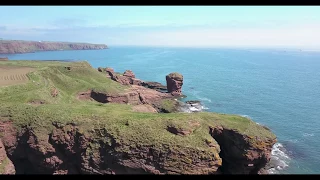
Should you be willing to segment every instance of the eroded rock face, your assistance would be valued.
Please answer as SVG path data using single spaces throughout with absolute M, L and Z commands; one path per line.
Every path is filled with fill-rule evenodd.
M 145 82 L 141 80 L 136 78 L 134 73 L 130 70 L 126 70 L 121 76 L 120 74 L 115 72 L 112 68 L 103 68 L 99 67 L 98 70 L 100 72 L 104 72 L 104 70 L 107 74 L 107 77 L 123 85 L 136 85 L 143 86 L 147 88 L 151 89 L 164 93 L 170 93 L 174 96 L 181 96 L 182 94 L 183 77 L 181 74 L 177 73 L 170 73 L 170 74 L 166 76 L 167 86 L 162 85 L 161 83 L 155 82 Z
M 36 135 L 32 130 L 26 129 L 20 134 L 17 142 L 6 142 L 15 144 L 8 153 L 13 160 L 18 169 L 17 174 L 111 174 L 216 174 L 218 169 L 221 164 L 221 159 L 215 151 L 204 151 L 193 148 L 178 148 L 174 149 L 165 145 L 159 149 L 159 147 L 153 147 L 145 145 L 140 145 L 133 149 L 129 144 L 117 142 L 111 134 L 105 129 L 96 129 L 90 134 L 86 135 L 80 132 L 76 126 L 70 124 L 62 126 L 57 124 L 53 130 L 49 135 Z M 128 147 L 131 151 L 127 151 Z
M 218 126 L 210 128 L 210 133 L 213 138 L 217 141 L 220 146 L 221 150 L 220 156 L 223 160 L 221 171 L 225 174 L 257 174 L 261 172 L 266 165 L 270 160 L 271 156 L 271 152 L 272 146 L 276 143 L 276 139 L 260 139 L 256 137 L 251 137 L 241 134 L 238 132 Z
M 132 82 L 131 78 L 130 78 L 126 76 L 122 76 L 115 72 L 114 71 L 112 68 L 107 68 L 106 71 L 112 80 L 113 80 L 123 85 L 128 85 L 132 84 Z
M 170 94 L 166 93 L 161 93 L 157 91 L 140 86 L 136 85 L 132 85 L 131 88 L 127 89 L 125 92 L 117 94 L 110 94 L 96 91 L 92 90 L 87 91 L 78 93 L 78 99 L 83 100 L 90 100 L 92 99 L 99 102 L 104 103 L 112 103 L 129 104 L 133 105 L 146 104 L 152 105 L 164 98 L 170 98 L 171 96 Z
M 7 156 L 5 149 L 5 147 L 2 142 L 1 137 L 0 139 L 0 174 L 15 174 L 15 168 L 12 162 Z
M 140 144 L 136 146 L 118 140 L 104 128 L 92 130 L 84 134 L 78 127 L 73 124 L 65 124 L 53 123 L 54 129 L 49 133 L 44 133 L 35 132 L 31 129 L 24 129 L 19 133 L 15 130 L 10 122 L 0 122 L 0 131 L 5 133 L 0 142 L 0 162 L 4 162 L 3 160 L 6 155 L 10 158 L 12 163 L 8 160 L 4 169 L 6 174 L 13 174 L 14 170 L 13 163 L 17 174 L 221 174 L 256 174 L 261 172 L 261 170 L 270 159 L 271 146 L 275 143 L 276 139 L 266 139 L 262 140 L 257 137 L 248 137 L 235 131 L 218 126 L 208 128 L 212 138 L 204 140 L 209 149 L 203 150 L 192 147 L 173 147 L 165 145 L 159 147 Z M 168 126 L 168 133 L 172 133 L 180 136 L 188 136 L 201 127 L 200 123 L 191 119 L 184 127 Z M 130 122 L 125 125 L 130 127 Z
M 123 85 L 131 85 L 129 84 L 141 85 L 142 81 L 138 79 L 136 79 L 134 73 L 130 70 L 126 70 L 123 75 L 121 75 L 118 73 L 114 71 L 114 69 L 108 67 L 106 68 L 101 68 L 101 67 L 97 69 L 99 70 L 97 71 L 102 72 L 106 72 L 106 76 L 119 83 Z
M 156 90 L 160 92 L 167 92 L 167 87 L 161 84 L 162 83 L 154 82 L 143 82 L 141 85 L 148 88 Z
M 131 82 L 132 85 L 135 85 L 142 86 L 143 82 L 142 80 L 134 78 L 131 78 L 132 81 Z
M 170 73 L 170 74 L 166 76 L 166 80 L 167 84 L 168 93 L 170 93 L 175 96 L 179 96 L 182 95 L 183 76 L 181 74 L 177 73 Z
M 114 73 L 114 69 L 109 67 L 108 67 L 104 69 L 106 70 L 105 71 L 108 73 Z

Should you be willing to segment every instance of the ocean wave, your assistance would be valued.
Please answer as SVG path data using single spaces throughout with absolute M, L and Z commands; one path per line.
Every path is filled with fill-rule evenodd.
M 301 136 L 306 137 L 313 137 L 315 135 L 312 133 L 303 133 L 303 135 Z
M 201 96 L 198 94 L 202 92 L 195 90 L 194 90 L 190 92 L 195 98 L 201 100 L 202 101 L 206 101 L 211 103 L 212 102 L 211 99 L 210 99 L 206 97 Z
M 271 155 L 271 159 L 268 166 L 268 172 L 271 174 L 280 174 L 282 170 L 286 169 L 289 165 L 291 159 L 287 153 L 286 150 L 281 143 L 276 143 L 272 148 Z
M 210 108 L 203 106 L 202 105 L 202 109 L 206 109 L 205 110 L 211 109 Z
M 252 118 L 248 115 L 241 115 L 239 116 L 244 117 L 250 119 Z M 257 124 L 258 124 L 258 123 L 257 122 Z
M 252 119 L 251 116 L 247 115 L 241 115 L 241 114 L 238 116 L 244 117 L 250 119 Z M 267 127 L 267 126 L 264 125 L 260 123 L 256 122 L 254 122 L 258 125 L 259 125 Z
M 291 139 L 287 141 L 294 143 L 296 143 L 300 141 L 297 139 Z
M 209 108 L 204 106 L 203 104 L 199 103 L 190 104 L 184 103 L 181 102 L 180 106 L 180 110 L 181 112 L 192 113 L 197 112 L 201 112 L 207 109 L 209 109 Z
M 199 99 L 203 101 L 212 102 L 211 99 L 204 97 L 196 97 Z

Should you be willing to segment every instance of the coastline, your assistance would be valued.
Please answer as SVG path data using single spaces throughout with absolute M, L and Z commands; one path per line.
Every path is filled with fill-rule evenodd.
M 94 69 L 86 62 L 32 61 L 7 61 L 0 64 L 5 65 L 10 65 L 11 70 L 17 68 L 15 72 L 21 72 L 21 65 L 31 67 L 23 70 L 33 71 L 28 86 L 30 93 L 24 98 L 19 98 L 12 102 L 10 98 L 15 98 L 17 93 L 5 95 L 10 99 L 9 104 L 4 98 L 6 105 L 0 106 L 0 131 L 7 130 L 1 139 L 7 151 L 5 152 L 14 165 L 21 166 L 26 166 L 26 164 L 18 165 L 22 157 L 34 167 L 30 172 L 37 172 L 63 174 L 72 172 L 74 166 L 81 166 L 77 173 L 127 174 L 121 168 L 128 168 L 133 172 L 160 174 L 215 174 L 219 173 L 230 174 L 239 173 L 244 174 L 253 173 L 261 174 L 260 170 L 266 161 L 270 159 L 271 146 L 276 142 L 276 136 L 270 131 L 246 118 L 240 116 L 205 112 L 196 112 L 192 114 L 192 120 L 189 113 L 182 113 L 176 112 L 177 103 L 172 99 L 182 97 L 181 89 L 183 82 L 183 75 L 176 73 L 171 73 L 166 76 L 168 92 L 163 92 L 164 86 L 158 84 L 158 89 L 155 82 L 144 82 L 136 78 L 132 71 L 127 70 L 123 73 L 114 72 L 112 68 L 102 68 Z M 94 158 L 98 162 L 104 164 L 103 155 L 98 153 L 107 151 L 114 152 L 111 156 L 120 163 L 116 166 L 109 166 L 110 171 L 101 166 L 92 166 L 86 159 Z M 151 155 L 154 164 L 136 163 L 136 160 L 147 160 L 149 156 L 136 156 L 136 154 L 146 154 L 151 142 L 152 152 L 160 151 L 166 154 L 166 159 L 162 160 L 157 153 Z M 56 148 L 61 143 L 67 145 L 62 147 L 66 153 L 70 153 L 70 157 L 78 156 L 84 160 L 85 164 L 80 164 L 66 156 L 59 156 Z M 40 139 L 23 145 L 23 141 L 12 141 L 23 134 L 15 135 L 13 125 L 19 128 L 28 139 Z M 239 153 L 231 151 L 237 145 L 229 141 L 228 136 L 234 136 L 238 143 L 245 144 L 244 148 L 240 148 Z M 26 154 L 16 155 L 22 145 L 26 148 L 33 149 Z M 150 105 L 154 108 L 158 108 L 158 112 L 147 112 L 145 108 Z M 193 108 L 200 102 L 194 101 L 186 103 Z M 71 147 L 78 150 L 72 153 L 64 147 Z M 64 166 L 53 166 L 50 162 L 58 162 Z M 76 154 L 83 151 L 95 152 L 84 154 Z M 28 117 L 19 113 L 28 111 Z M 115 140 L 109 141 L 103 140 L 107 137 Z M 80 144 L 72 142 L 78 138 L 77 142 L 81 140 Z M 5 87 L 1 94 L 11 87 Z M 126 158 L 121 158 L 123 153 L 127 154 Z M 31 122 L 31 127 L 23 124 Z M 148 83 L 148 89 L 142 85 Z M 94 147 L 103 147 L 102 151 Z M 83 113 L 79 117 L 79 109 Z M 23 84 L 15 87 L 25 87 Z M 37 97 L 47 97 L 42 100 Z M 164 162 L 168 166 L 161 166 Z M 254 131 L 245 131 L 250 128 Z M 100 129 L 102 124 L 105 129 Z M 41 87 L 48 89 L 43 91 Z M 50 150 L 51 146 L 56 150 Z M 46 82 L 41 80 L 47 78 Z M 40 153 L 44 147 L 45 151 Z M 79 92 L 75 96 L 74 92 Z M 94 122 L 98 120 L 98 125 Z M 96 171 L 91 171 L 92 167 Z M 139 147 L 134 146 L 138 143 Z M 180 152 L 184 152 L 182 156 Z
M 61 42 L 39 41 L 31 41 L 11 40 L 0 40 L 0 55 L 3 54 L 14 54 L 33 53 L 43 51 L 54 51 L 75 50 L 93 50 L 108 49 L 108 46 L 104 44 L 97 44 L 83 43 L 65 42 Z
M 252 115 L 253 118 L 258 121 L 267 124 L 271 123 L 269 124 L 272 126 L 274 125 L 273 120 L 282 120 L 276 116 L 272 116 L 272 114 L 267 115 L 273 118 L 269 118 L 266 116 L 260 115 L 255 113 L 254 111 L 252 112 L 245 110 L 247 109 L 242 109 L 238 111 L 235 109 L 231 109 L 234 108 L 238 108 L 238 106 L 232 107 L 232 105 L 228 104 L 226 103 L 228 102 L 221 101 L 221 100 L 209 95 L 200 94 L 198 95 L 202 98 L 204 97 L 210 99 L 210 101 L 208 100 L 203 100 L 203 103 L 209 107 L 210 107 L 210 111 L 213 111 L 218 110 L 218 112 L 227 113 L 238 113 L 244 112 L 247 114 Z M 288 141 L 295 140 L 295 137 L 291 137 L 288 135 L 284 136 L 280 134 L 283 132 L 286 132 L 281 129 L 280 130 L 282 131 L 277 130 L 275 127 L 275 131 L 279 133 L 282 138 L 282 141 Z M 288 169 L 289 173 L 291 170 L 293 174 L 296 169 L 296 164 L 291 164 L 289 168 Z M 117 67 L 119 70 L 124 65 L 126 60 L 128 59 L 123 59 L 122 66 L 116 65 L 112 65 L 113 67 Z M 103 60 L 99 59 L 99 63 L 97 62 L 94 67 L 98 67 L 97 66 L 102 64 Z M 189 91 L 188 93 L 190 87 L 187 86 L 188 88 L 185 88 L 185 91 L 188 95 Z M 228 111 L 223 108 L 227 107 L 232 108 Z M 287 150 L 291 151 L 295 151 L 295 149 L 290 148 Z M 193 93 L 189 93 L 190 97 L 194 97 Z M 65 53 L 61 53 L 60 57 L 67 56 L 63 54 Z M 46 54 L 43 53 L 39 55 L 43 56 L 42 57 Z M 21 60 L 21 57 L 29 57 L 27 56 L 19 56 Z M 221 83 L 214 85 L 216 86 L 221 85 Z M 260 110 L 263 114 L 268 112 L 264 112 Z M 195 88 L 196 91 L 200 90 L 197 88 Z M 99 56 L 103 57 L 103 53 Z M 284 142 L 284 146 L 286 149 L 286 145 Z M 228 98 L 228 95 L 223 98 Z M 140 70 L 138 73 L 142 74 Z M 190 74 L 189 77 L 193 77 Z M 152 77 L 148 79 L 152 80 Z M 162 57 L 160 57 L 164 59 L 166 58 Z M 107 59 L 105 58 L 100 58 L 103 59 Z M 199 88 L 201 87 L 203 86 L 199 86 Z M 211 93 L 210 91 L 207 93 Z M 298 172 L 302 172 L 304 171 L 300 171 Z M 283 116 L 285 116 L 284 113 Z M 311 169 L 310 172 L 312 172 Z M 90 61 L 93 62 L 95 61 Z M 192 83 L 194 82 L 189 82 Z M 193 87 L 195 86 L 190 86 Z M 219 88 L 214 88 L 217 89 Z M 196 98 L 191 98 L 194 99 Z

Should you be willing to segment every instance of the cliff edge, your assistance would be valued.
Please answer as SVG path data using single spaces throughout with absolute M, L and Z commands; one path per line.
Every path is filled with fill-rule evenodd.
M 270 160 L 271 149 L 277 140 L 275 135 L 268 129 L 247 118 L 239 116 L 205 112 L 191 113 L 185 113 L 177 112 L 165 113 L 156 107 L 170 108 L 177 97 L 170 92 L 163 92 L 140 85 L 133 84 L 130 80 L 136 79 L 134 72 L 128 71 L 121 75 L 108 68 L 111 75 L 102 69 L 97 70 L 91 67 L 87 62 L 25 61 L 1 61 L 0 68 L 9 67 L 13 72 L 22 73 L 19 68 L 28 67 L 26 74 L 29 80 L 23 84 L 0 85 L 0 173 L 7 174 L 134 174 L 258 174 L 263 173 L 263 169 Z M 178 78 L 178 86 L 181 90 L 182 79 Z M 8 77 L 6 81 L 15 81 Z M 148 111 L 153 108 L 157 111 Z

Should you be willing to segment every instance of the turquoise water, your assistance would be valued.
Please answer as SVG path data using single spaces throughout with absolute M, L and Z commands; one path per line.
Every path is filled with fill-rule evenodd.
M 320 133 L 320 53 L 315 52 L 272 50 L 209 49 L 181 48 L 123 47 L 112 47 L 111 49 L 103 50 L 75 51 L 58 51 L 11 55 L 8 55 L 9 59 L 14 60 L 20 59 L 37 60 L 88 60 L 93 67 L 113 67 L 116 71 L 123 72 L 127 69 L 133 70 L 137 78 L 149 81 L 157 81 L 165 84 L 165 76 L 171 72 L 180 72 L 184 77 L 183 93 L 188 96 L 186 99 L 201 100 L 208 111 L 223 113 L 237 114 L 249 117 L 260 124 L 267 125 L 277 135 L 279 143 L 274 147 L 273 159 L 280 166 L 272 171 L 276 173 L 320 174 L 320 143 L 319 139 Z

